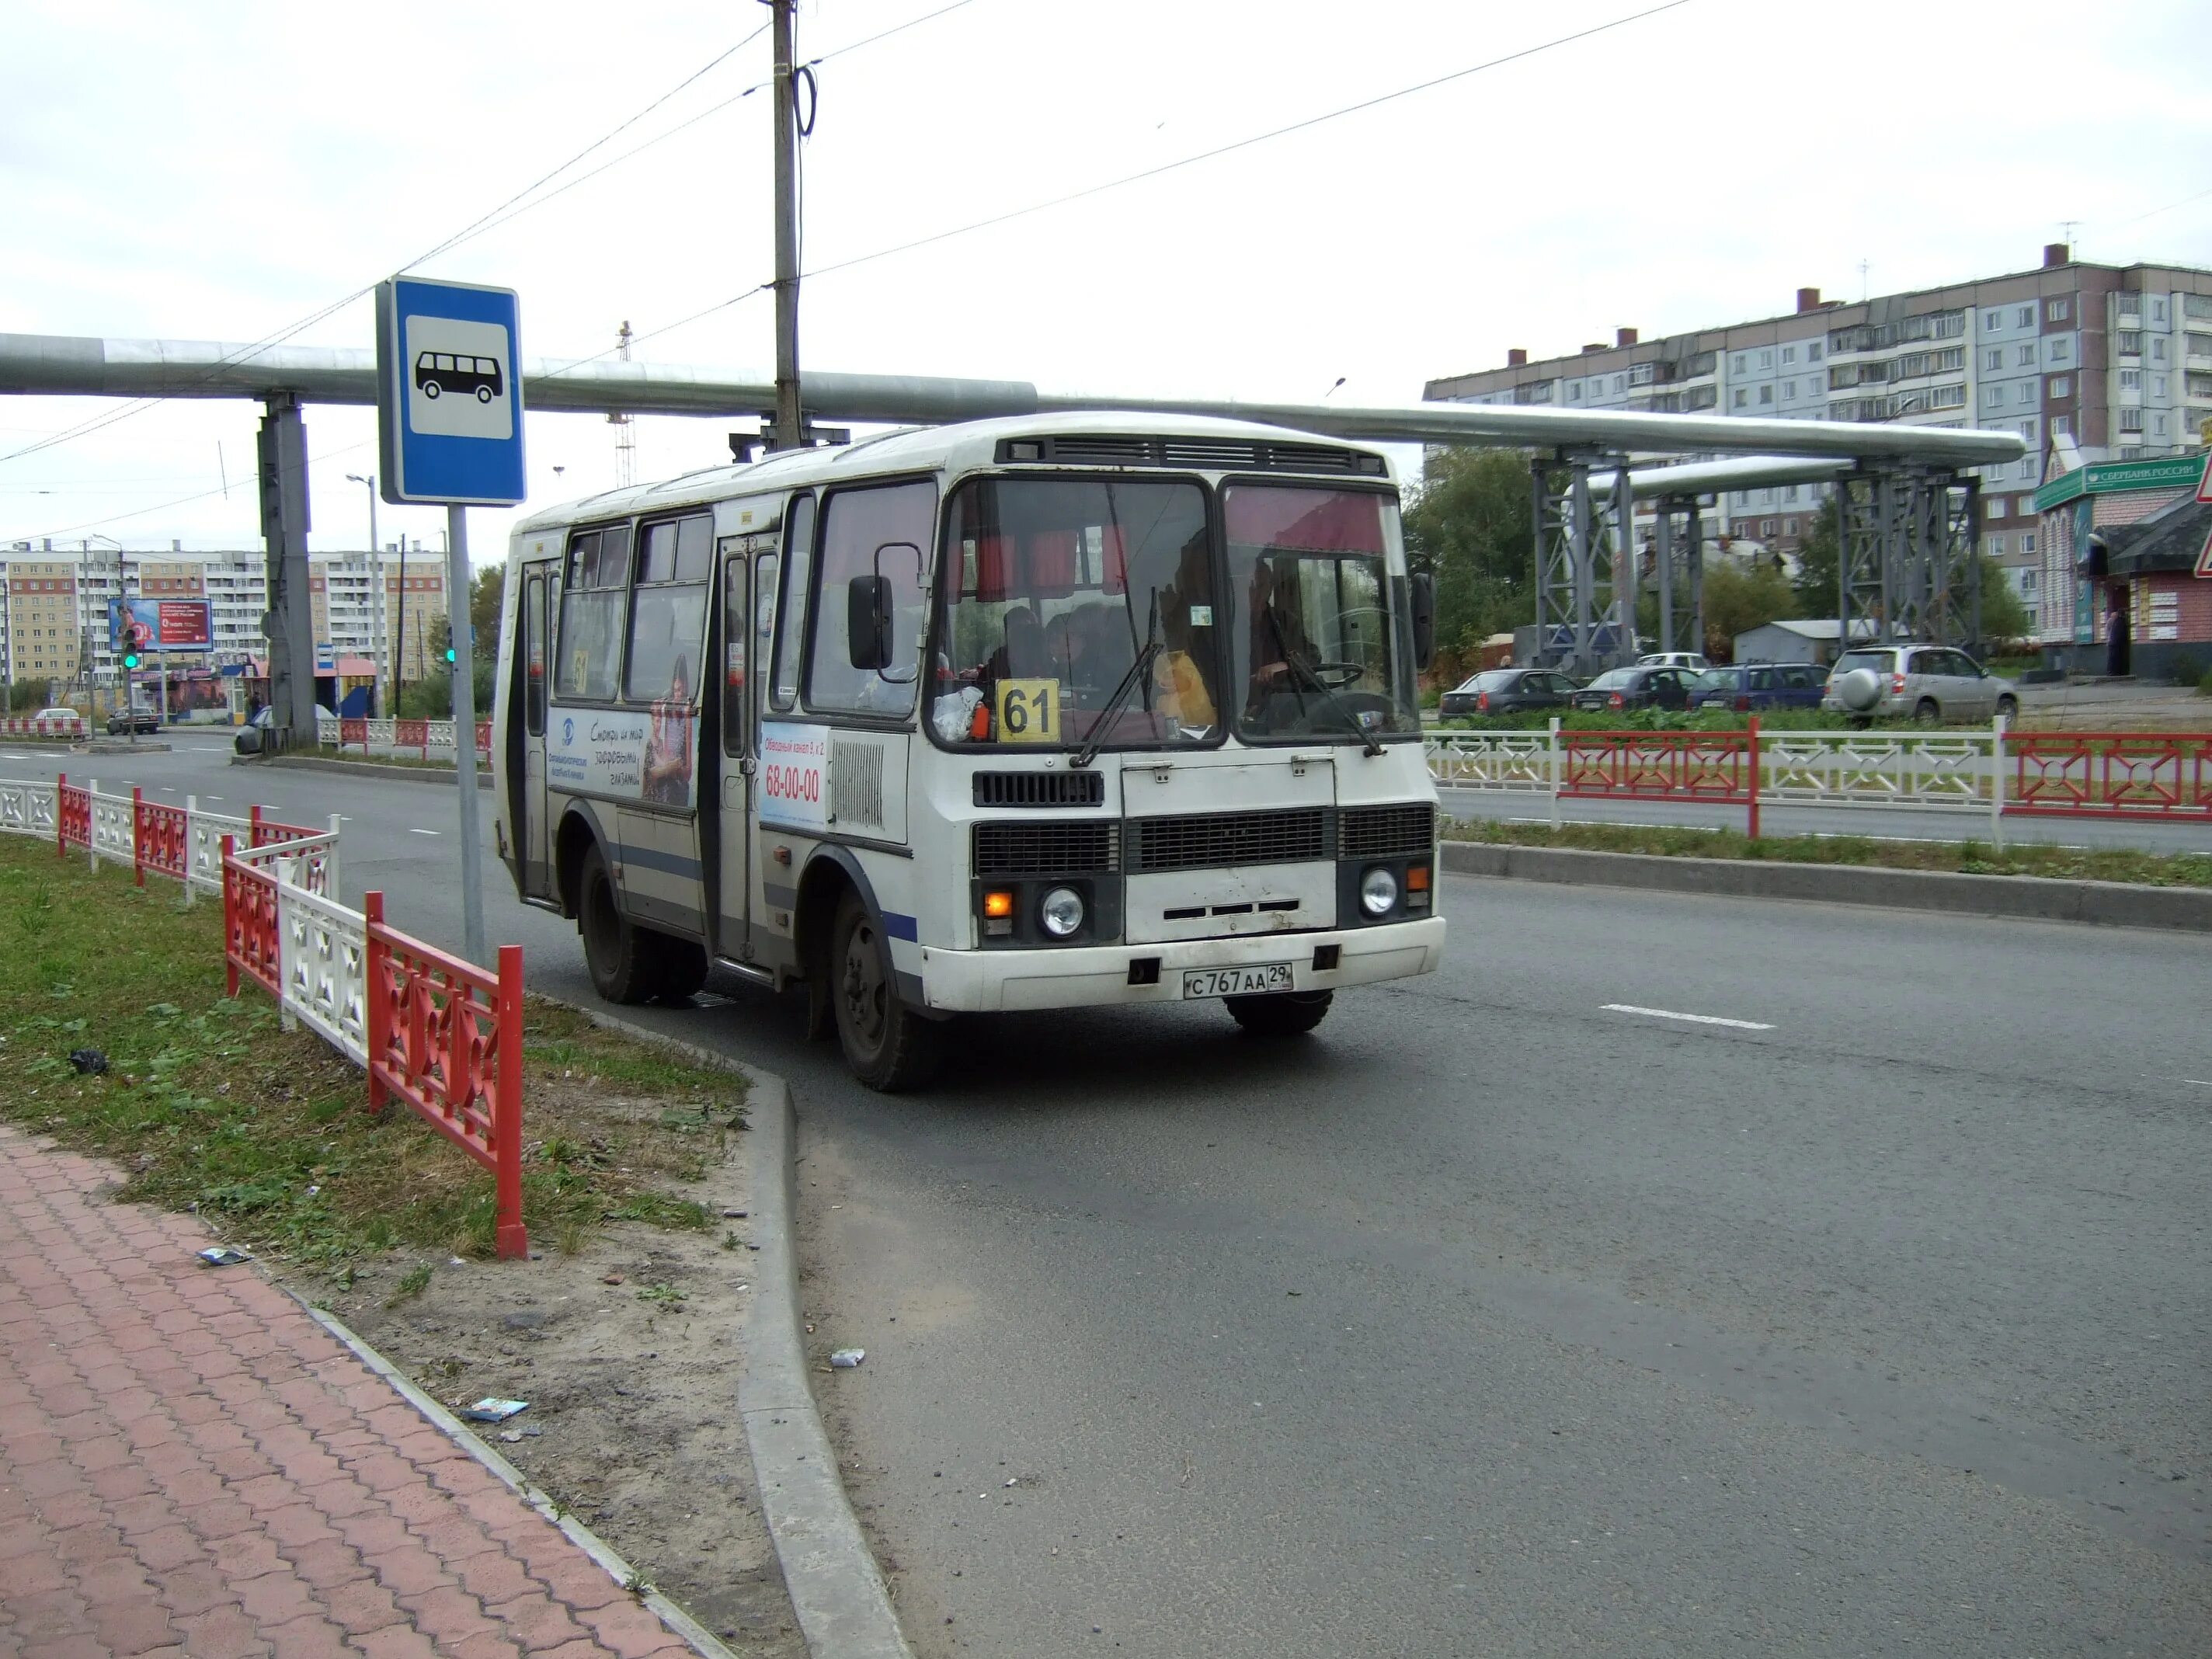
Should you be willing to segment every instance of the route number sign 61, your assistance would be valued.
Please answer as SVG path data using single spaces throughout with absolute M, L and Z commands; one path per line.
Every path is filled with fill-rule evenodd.
M 1055 744 L 1060 741 L 1060 694 L 1059 682 L 1047 678 L 1007 678 L 997 683 L 994 708 L 996 732 L 1000 742 Z

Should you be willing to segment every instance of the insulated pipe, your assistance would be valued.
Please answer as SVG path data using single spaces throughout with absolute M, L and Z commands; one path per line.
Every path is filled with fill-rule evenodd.
M 805 376 L 805 403 L 810 416 L 874 422 L 931 424 L 987 417 L 1101 410 L 1210 416 L 1252 421 L 1357 441 L 1547 447 L 1576 445 L 1669 453 L 1751 451 L 1972 465 L 2018 459 L 2027 446 L 2014 433 L 1892 425 L 1442 403 L 1370 408 L 1231 400 L 1041 392 L 1029 382 L 815 372 Z M 288 392 L 310 403 L 374 404 L 374 355 L 356 349 L 0 334 L 0 394 L 185 398 L 259 398 Z M 526 405 L 537 410 L 720 416 L 755 414 L 775 406 L 772 375 L 641 362 L 537 358 L 523 364 Z
M 1639 501 L 1662 497 L 1715 495 L 1752 489 L 1808 483 L 1834 483 L 1851 472 L 1854 464 L 1849 460 L 1814 457 L 1749 455 L 1728 459 L 1672 465 L 1632 465 L 1629 473 L 1632 495 Z M 1593 488 L 1613 489 L 1613 474 L 1593 474 Z

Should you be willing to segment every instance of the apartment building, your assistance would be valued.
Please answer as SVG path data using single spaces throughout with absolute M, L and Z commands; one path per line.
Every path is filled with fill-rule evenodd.
M 0 582 L 9 600 L 0 633 L 7 678 L 75 679 L 88 668 L 95 682 L 112 682 L 120 667 L 108 646 L 107 602 L 117 596 L 206 599 L 211 610 L 213 648 L 201 665 L 230 667 L 269 653 L 262 626 L 269 605 L 265 554 L 260 550 L 148 554 L 89 546 L 57 550 L 50 540 L 35 551 L 22 544 L 0 550 Z M 441 556 L 410 549 L 405 562 L 404 608 L 400 556 L 397 544 L 380 552 L 337 552 L 311 555 L 309 585 L 318 661 L 326 666 L 340 655 L 370 659 L 380 680 L 387 679 L 396 654 L 407 681 L 418 681 L 438 663 L 433 643 L 447 609 Z
M 1790 313 L 1644 342 L 1632 328 L 1574 354 L 1534 361 L 1516 349 L 1501 368 L 1429 381 L 1424 396 L 1432 400 L 1713 413 L 1765 418 L 1861 421 L 2015 430 L 2030 446 L 2023 460 L 1982 469 L 1984 546 L 2014 580 L 2035 623 L 2044 567 L 2035 497 L 2054 440 L 2066 440 L 2085 462 L 2132 461 L 2197 452 L 2212 425 L 2212 270 L 2139 264 L 2119 267 L 2075 261 L 2065 244 L 2049 245 L 2039 269 L 1850 303 L 1825 301 L 1817 288 L 1801 289 Z M 1790 552 L 1809 530 L 1826 487 L 1807 485 L 1732 493 L 1717 503 L 1721 532 Z

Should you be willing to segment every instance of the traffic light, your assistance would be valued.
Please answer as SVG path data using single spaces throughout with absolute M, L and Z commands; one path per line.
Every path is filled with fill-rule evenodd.
M 126 647 L 123 659 L 123 665 L 126 671 L 136 671 L 142 665 L 142 658 L 135 647 Z
M 457 653 L 455 648 L 449 645 L 446 649 L 444 653 L 445 660 L 448 665 L 453 665 L 457 661 Z

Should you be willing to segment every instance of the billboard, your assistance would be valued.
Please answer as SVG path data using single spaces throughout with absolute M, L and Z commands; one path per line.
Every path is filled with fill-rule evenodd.
M 108 601 L 109 650 L 118 653 L 130 646 L 145 651 L 207 651 L 212 648 L 211 607 L 208 600 L 137 598 Z

